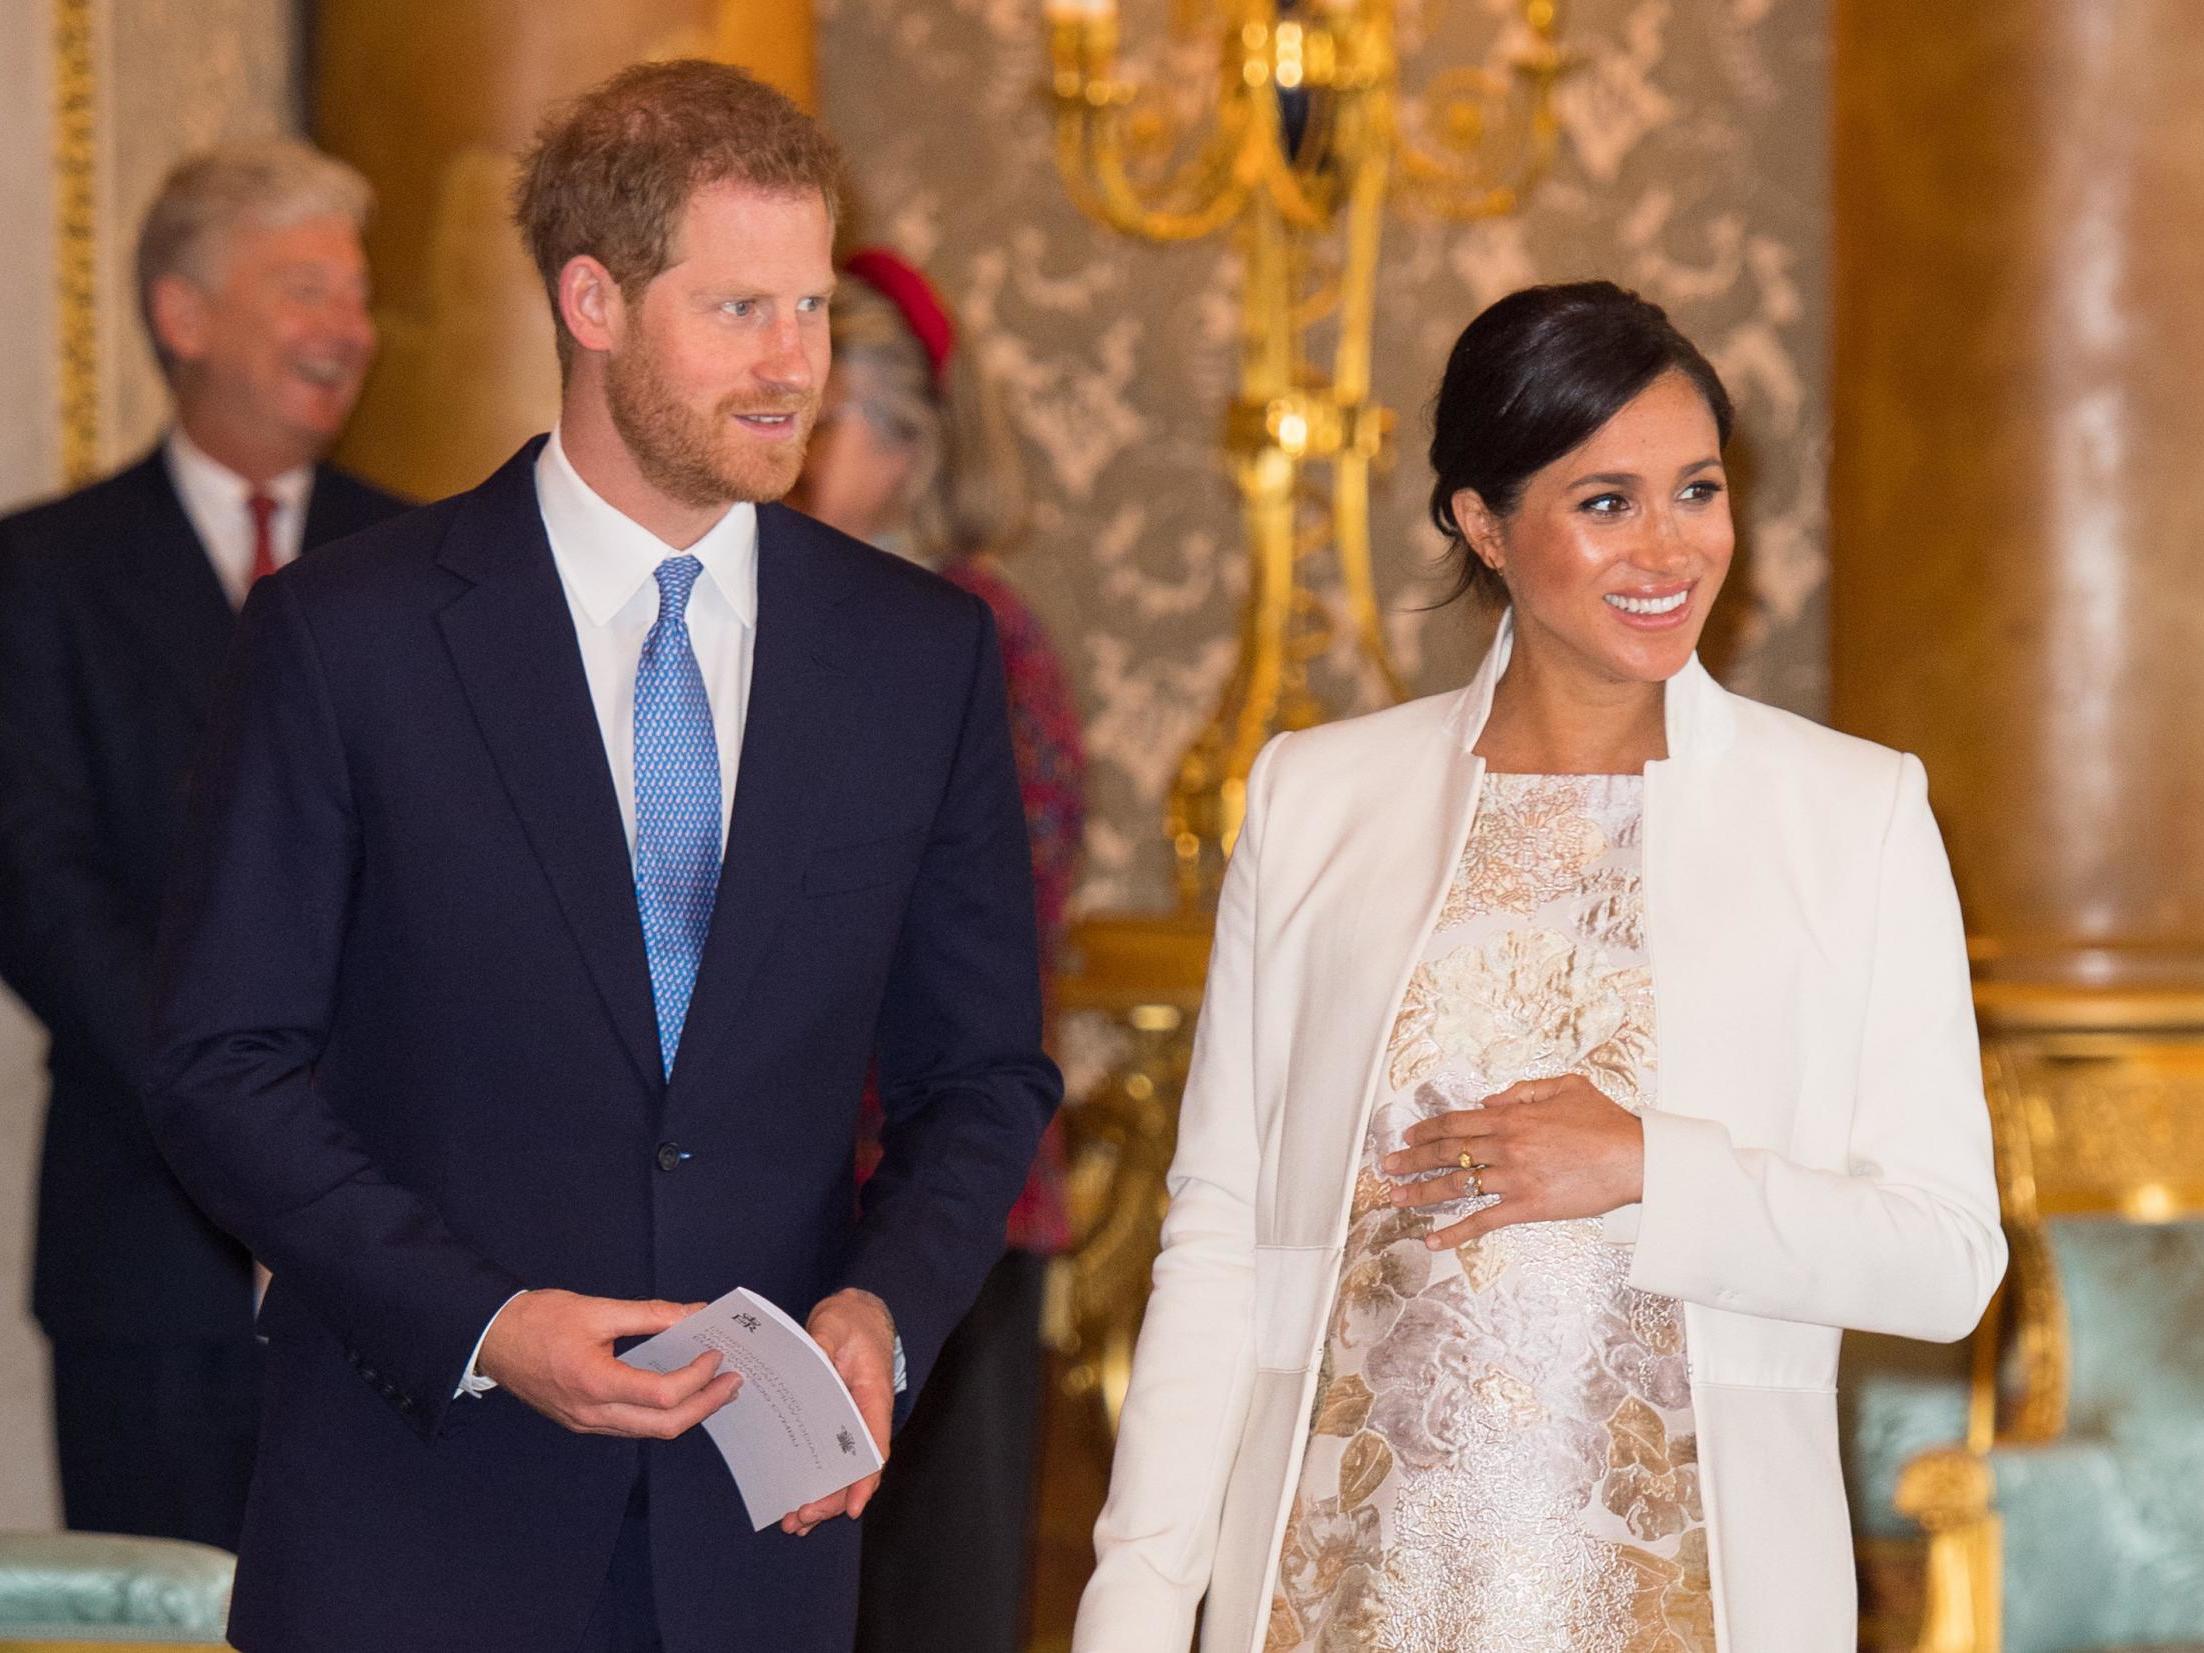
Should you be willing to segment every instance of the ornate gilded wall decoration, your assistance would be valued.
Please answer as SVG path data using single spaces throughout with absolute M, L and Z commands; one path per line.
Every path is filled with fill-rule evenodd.
M 55 0 L 53 21 L 55 142 L 56 276 L 59 313 L 61 460 L 64 482 L 73 486 L 90 479 L 100 469 L 97 105 L 95 62 L 95 7 L 92 0 Z

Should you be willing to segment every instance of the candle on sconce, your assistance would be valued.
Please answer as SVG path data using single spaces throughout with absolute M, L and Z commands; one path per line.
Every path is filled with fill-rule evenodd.
M 1116 0 L 1044 0 L 1043 10 L 1051 38 L 1054 95 L 1061 101 L 1074 105 L 1093 100 L 1108 74 L 1115 55 L 1117 24 Z

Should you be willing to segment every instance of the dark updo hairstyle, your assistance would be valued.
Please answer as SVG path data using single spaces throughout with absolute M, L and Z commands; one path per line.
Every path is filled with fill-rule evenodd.
M 1472 592 L 1497 603 L 1507 595 L 1501 577 L 1478 557 L 1455 520 L 1451 500 L 1462 489 L 1473 490 L 1498 518 L 1512 514 L 1530 477 L 1583 444 L 1663 373 L 1681 371 L 1701 391 L 1725 446 L 1733 424 L 1733 404 L 1713 367 L 1657 306 L 1609 282 L 1592 281 L 1527 288 L 1491 304 L 1466 327 L 1453 348 L 1434 406 L 1430 460 L 1435 476 L 1430 518 L 1447 539 L 1452 578 L 1444 603 Z

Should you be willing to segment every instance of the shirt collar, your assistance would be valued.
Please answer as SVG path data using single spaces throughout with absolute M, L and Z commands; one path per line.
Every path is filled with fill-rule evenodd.
M 565 453 L 559 429 L 555 427 L 536 461 L 535 478 L 539 503 L 558 570 L 592 625 L 604 626 L 652 580 L 658 564 L 683 553 L 697 557 L 710 580 L 744 625 L 754 627 L 756 618 L 757 515 L 754 504 L 738 501 L 687 551 L 672 547 L 605 500 L 584 481 Z
M 171 427 L 165 446 L 172 479 L 182 494 L 205 502 L 210 508 L 235 509 L 241 516 L 245 502 L 255 491 L 255 485 L 219 462 L 193 441 L 179 421 Z M 313 467 L 305 464 L 277 476 L 259 487 L 285 511 L 302 509 L 313 484 Z

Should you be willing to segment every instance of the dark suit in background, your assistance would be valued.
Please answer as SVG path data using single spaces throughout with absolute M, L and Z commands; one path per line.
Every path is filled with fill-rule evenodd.
M 52 1344 L 57 1450 L 67 1522 L 75 1528 L 187 1538 L 236 1547 L 260 1404 L 247 1252 L 198 1213 L 154 1148 L 139 1094 L 158 902 L 193 760 L 236 618 L 157 449 L 145 460 L 79 491 L 0 520 L 0 974 L 49 1030 L 51 1091 L 40 1169 L 31 1307 Z M 308 500 L 303 543 L 310 548 L 401 512 L 405 503 L 332 468 L 319 468 Z
M 248 606 L 164 923 L 150 1107 L 157 1137 L 187 1186 L 275 1272 L 264 1313 L 271 1393 L 232 1613 L 232 1637 L 252 1653 L 571 1649 L 604 1591 L 624 1519 L 647 1508 L 650 1590 L 666 1653 L 847 1653 L 853 1639 L 858 1527 L 836 1518 L 806 1537 L 751 1529 L 728 1473 L 701 1429 L 665 1443 L 569 1433 L 504 1391 L 453 1398 L 484 1325 L 520 1287 L 696 1302 L 748 1284 L 799 1317 L 844 1286 L 875 1292 L 897 1318 L 914 1390 L 987 1274 L 1061 1084 L 1042 1051 L 1031 876 L 992 620 L 979 599 L 777 505 L 759 507 L 757 652 L 716 905 L 671 1079 L 664 1076 L 630 853 L 572 621 L 537 504 L 533 443 L 487 483 L 264 580 Z M 882 1159 L 858 1208 L 853 1167 L 859 1103 L 876 1053 L 886 1120 Z

